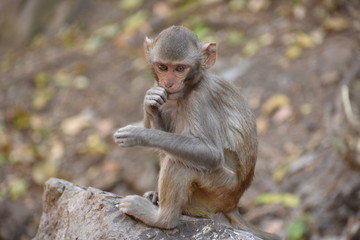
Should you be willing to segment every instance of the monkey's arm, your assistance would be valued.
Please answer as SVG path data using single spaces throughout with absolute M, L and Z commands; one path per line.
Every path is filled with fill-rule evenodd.
M 144 127 L 147 128 L 151 128 L 163 130 L 165 129 L 163 122 L 161 118 L 160 114 L 154 115 L 149 115 L 149 114 L 145 112 L 144 115 Z
M 157 148 L 162 150 L 178 158 L 186 164 L 201 169 L 214 170 L 221 166 L 223 162 L 223 153 L 213 145 L 207 141 L 193 136 L 182 135 L 166 132 L 160 130 L 137 127 L 130 125 L 119 129 L 115 132 L 114 137 L 115 142 L 124 147 L 139 146 L 143 146 Z

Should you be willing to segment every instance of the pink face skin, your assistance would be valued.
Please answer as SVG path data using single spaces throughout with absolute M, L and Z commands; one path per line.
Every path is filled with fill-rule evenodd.
M 180 92 L 184 87 L 184 81 L 186 78 L 191 69 L 191 67 L 186 63 L 181 62 L 177 63 L 171 63 L 155 62 L 153 66 L 154 66 L 154 70 L 158 78 L 158 82 L 159 86 L 164 88 L 167 92 L 168 94 L 172 94 Z

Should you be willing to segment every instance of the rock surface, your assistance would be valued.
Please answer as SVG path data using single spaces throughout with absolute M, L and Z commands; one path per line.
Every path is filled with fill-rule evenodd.
M 52 178 L 46 182 L 43 198 L 43 210 L 39 228 L 34 240 L 51 239 L 133 239 L 178 239 L 176 240 L 188 239 L 200 240 L 219 239 L 260 240 L 250 233 L 234 229 L 217 223 L 209 219 L 202 219 L 185 216 L 182 216 L 181 223 L 178 228 L 171 230 L 163 230 L 149 227 L 120 212 L 116 206 L 121 198 L 114 194 L 93 188 L 83 188 L 67 181 L 54 178 Z

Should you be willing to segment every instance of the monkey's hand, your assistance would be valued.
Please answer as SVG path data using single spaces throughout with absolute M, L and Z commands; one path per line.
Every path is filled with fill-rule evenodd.
M 159 112 L 159 108 L 167 101 L 167 94 L 165 89 L 161 87 L 155 86 L 157 87 L 153 87 L 147 91 L 144 100 L 144 108 L 146 113 L 154 117 Z
M 143 195 L 143 197 L 144 197 L 149 200 L 155 205 L 158 206 L 159 204 L 158 192 L 154 191 L 147 191 L 149 192 L 145 192 Z
M 115 132 L 113 136 L 114 140 L 119 146 L 124 147 L 139 146 L 144 145 L 144 140 L 145 132 L 147 129 L 141 127 L 137 127 L 130 125 L 127 126 L 122 128 L 120 128 Z

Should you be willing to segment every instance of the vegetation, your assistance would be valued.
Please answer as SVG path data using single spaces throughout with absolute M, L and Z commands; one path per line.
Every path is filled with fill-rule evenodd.
M 84 186 L 93 186 L 119 194 L 140 193 L 155 187 L 157 166 L 156 155 L 140 149 L 120 150 L 112 142 L 112 134 L 116 128 L 142 119 L 142 95 L 152 84 L 152 77 L 142 53 L 142 43 L 145 36 L 150 36 L 168 26 L 176 24 L 189 26 L 203 41 L 218 41 L 219 53 L 215 71 L 242 87 L 256 114 L 260 141 L 259 157 L 254 184 L 240 203 L 248 219 L 269 231 L 273 231 L 294 240 L 332 237 L 355 239 L 360 235 L 359 217 L 360 185 L 360 116 L 360 5 L 357 0 L 291 0 L 169 1 L 121 0 L 96 1 L 76 0 L 72 1 L 46 0 L 18 1 L 4 0 L 0 7 L 0 155 L 0 239 L 30 239 L 35 235 L 40 217 L 42 188 L 45 181 L 51 177 L 63 178 Z

